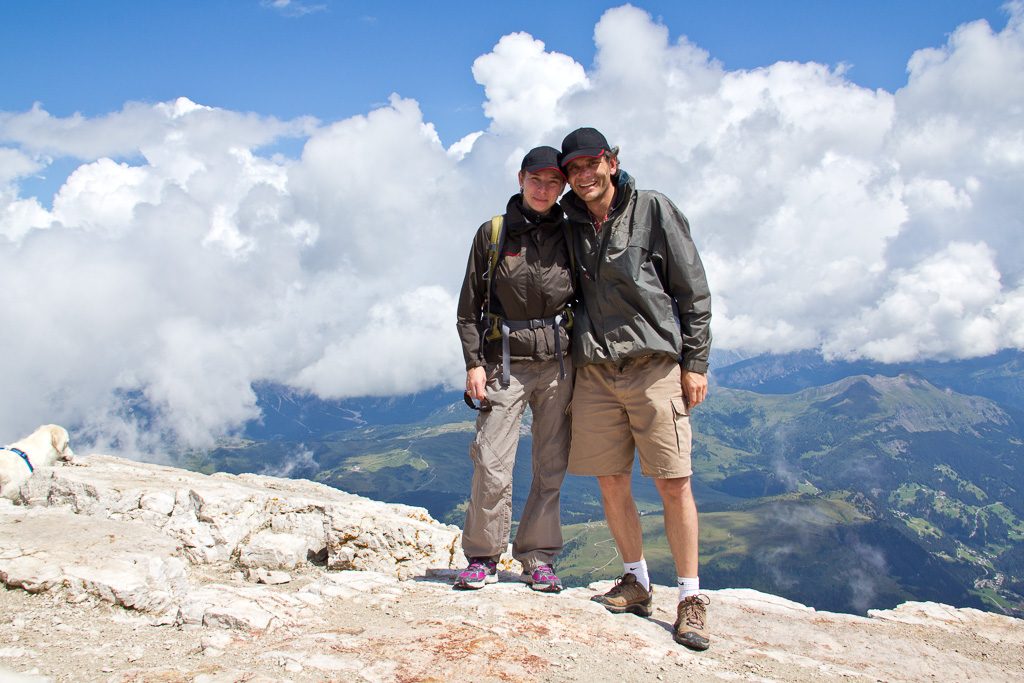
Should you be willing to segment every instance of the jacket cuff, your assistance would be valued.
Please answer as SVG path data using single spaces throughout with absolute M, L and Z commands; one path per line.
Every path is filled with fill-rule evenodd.
M 474 359 L 466 362 L 466 370 L 468 371 L 474 368 L 479 367 L 486 367 L 486 362 L 481 359 Z
M 709 366 L 707 361 L 691 360 L 689 361 L 680 361 L 680 366 L 684 371 L 695 372 L 701 374 L 707 374 Z

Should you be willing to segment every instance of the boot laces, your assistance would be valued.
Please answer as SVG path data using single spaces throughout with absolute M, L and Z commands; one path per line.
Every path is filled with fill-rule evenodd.
M 701 629 L 705 628 L 706 614 L 706 605 L 710 604 L 710 599 L 706 596 L 702 594 L 687 597 L 682 602 L 683 610 L 686 624 L 693 627 Z

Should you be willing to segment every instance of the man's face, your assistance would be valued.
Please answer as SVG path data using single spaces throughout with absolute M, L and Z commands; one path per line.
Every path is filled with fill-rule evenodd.
M 523 190 L 524 201 L 530 208 L 539 213 L 546 213 L 559 198 L 565 187 L 565 180 L 559 172 L 553 169 L 546 169 L 536 172 L 530 172 L 520 171 L 519 177 Z
M 568 181 L 572 189 L 578 197 L 588 204 L 599 201 L 603 198 L 614 194 L 614 187 L 611 179 L 617 169 L 617 161 L 606 154 L 599 157 L 580 157 L 573 160 L 567 165 L 566 170 Z

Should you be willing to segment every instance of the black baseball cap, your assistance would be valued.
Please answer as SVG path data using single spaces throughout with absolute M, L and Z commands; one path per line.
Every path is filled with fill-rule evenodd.
M 577 129 L 567 135 L 563 140 L 560 163 L 563 168 L 574 159 L 581 157 L 599 157 L 610 152 L 611 148 L 604 135 L 595 129 L 586 127 Z
M 564 175 L 559 165 L 559 152 L 555 148 L 548 146 L 540 146 L 529 151 L 523 159 L 521 166 L 522 171 L 534 173 L 544 170 L 549 169 L 557 171 L 560 175 Z

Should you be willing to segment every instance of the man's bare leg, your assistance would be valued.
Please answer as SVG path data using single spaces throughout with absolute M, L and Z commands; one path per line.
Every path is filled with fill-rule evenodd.
M 677 577 L 697 577 L 699 569 L 698 518 L 697 510 L 692 491 L 690 477 L 668 479 L 655 479 L 656 488 L 661 496 L 664 508 L 664 526 L 677 571 Z
M 606 521 L 624 562 L 628 563 L 639 562 L 643 556 L 642 532 L 638 512 L 631 491 L 631 478 L 629 474 L 622 474 L 597 477 L 602 496 L 602 500 Z
M 621 579 L 606 593 L 592 598 L 613 613 L 629 612 L 643 617 L 649 617 L 653 611 L 653 597 L 643 557 L 642 531 L 639 516 L 631 491 L 630 474 L 598 477 L 607 523 L 623 560 L 625 570 Z

